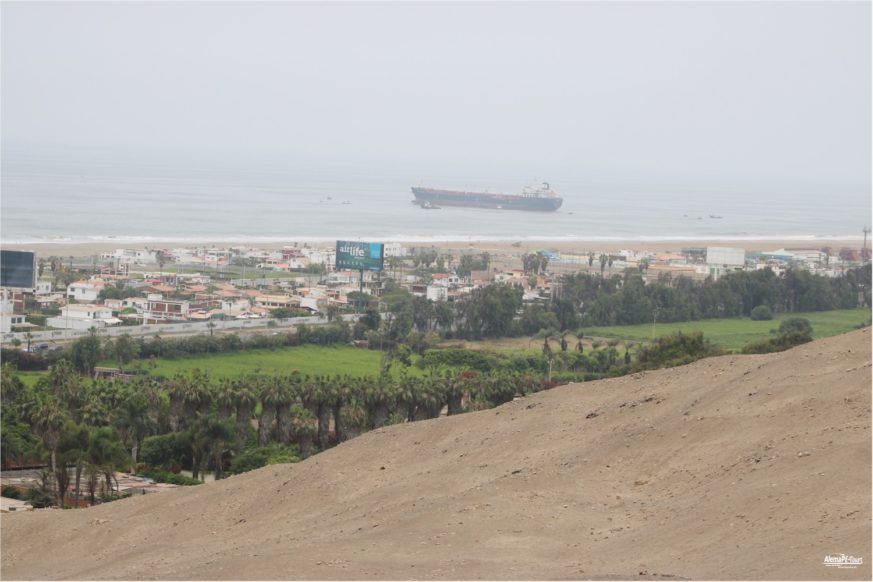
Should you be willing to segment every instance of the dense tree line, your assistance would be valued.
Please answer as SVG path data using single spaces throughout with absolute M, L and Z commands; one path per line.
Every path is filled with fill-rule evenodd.
M 871 275 L 870 265 L 847 271 L 844 277 L 831 278 L 812 274 L 804 270 L 789 269 L 780 276 L 769 269 L 731 273 L 716 280 L 710 278 L 698 283 L 688 278 L 663 276 L 656 281 L 646 282 L 639 270 L 629 270 L 623 274 L 606 277 L 595 274 L 566 275 L 559 280 L 559 291 L 543 301 L 523 305 L 521 289 L 505 284 L 496 284 L 475 290 L 469 295 L 450 304 L 430 302 L 402 291 L 394 291 L 394 298 L 384 304 L 390 325 L 389 335 L 392 340 L 401 341 L 412 330 L 438 332 L 444 336 L 472 339 L 506 336 L 533 335 L 543 330 L 565 331 L 589 326 L 626 325 L 653 322 L 675 322 L 728 317 L 748 317 L 756 307 L 762 306 L 774 313 L 790 313 L 854 308 L 862 304 L 870 307 Z M 528 259 L 529 269 L 535 269 L 536 255 Z
M 765 305 L 775 313 L 789 313 L 853 308 L 859 306 L 859 297 L 864 305 L 870 306 L 870 288 L 871 270 L 869 266 L 850 270 L 842 277 L 833 278 L 816 275 L 804 270 L 789 269 L 780 276 L 768 269 L 730 273 L 716 280 L 711 278 L 699 283 L 685 277 L 663 277 L 646 285 L 638 272 L 629 271 L 622 276 L 607 278 L 587 274 L 567 275 L 562 280 L 562 300 L 575 308 L 578 321 L 583 325 L 619 325 L 644 323 L 653 321 L 674 322 L 723 317 L 748 317 L 756 306 Z
M 414 343 L 415 334 L 435 334 L 450 338 L 480 339 L 494 337 L 534 335 L 542 331 L 567 331 L 589 326 L 624 325 L 658 322 L 677 322 L 714 318 L 749 317 L 756 307 L 763 307 L 771 313 L 790 313 L 854 308 L 862 304 L 870 306 L 870 265 L 847 271 L 845 276 L 834 278 L 815 275 L 803 270 L 789 269 L 780 276 L 768 269 L 730 273 L 716 280 L 694 281 L 689 278 L 662 276 L 658 280 L 646 282 L 640 270 L 629 270 L 621 275 L 575 274 L 562 277 L 555 293 L 541 301 L 523 304 L 521 288 L 506 284 L 494 284 L 474 290 L 468 295 L 450 302 L 433 302 L 393 286 L 380 301 L 371 297 L 369 308 L 355 329 L 371 332 L 370 339 L 377 339 L 380 347 L 391 346 L 399 342 Z M 547 262 L 544 257 L 526 256 L 527 270 L 534 272 Z

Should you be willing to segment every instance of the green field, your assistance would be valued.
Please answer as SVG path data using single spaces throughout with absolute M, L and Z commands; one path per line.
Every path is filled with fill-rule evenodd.
M 29 387 L 33 387 L 37 383 L 41 377 L 45 376 L 48 373 L 44 372 L 35 371 L 33 372 L 15 372 L 15 376 L 17 376 L 25 385 Z
M 382 352 L 341 345 L 327 347 L 308 345 L 267 350 L 250 350 L 197 357 L 148 361 L 139 360 L 128 364 L 127 369 L 143 369 L 154 375 L 169 377 L 178 372 L 188 372 L 194 369 L 206 370 L 212 377 L 238 377 L 249 373 L 284 374 L 297 370 L 308 375 L 347 375 L 356 376 L 375 375 L 379 372 Z M 789 317 L 804 317 L 811 322 L 815 339 L 852 331 L 859 323 L 871 321 L 870 309 L 854 309 L 781 315 L 770 321 L 752 321 L 748 319 L 718 319 L 676 323 L 658 323 L 655 327 L 655 337 L 679 331 L 685 332 L 702 331 L 704 337 L 726 349 L 737 351 L 750 342 L 771 337 L 770 331 L 779 327 L 780 321 Z M 542 340 L 537 338 L 508 338 L 474 342 L 445 342 L 445 345 L 461 346 L 474 349 L 489 349 L 503 353 L 541 353 Z M 652 324 L 625 326 L 595 327 L 585 329 L 586 344 L 594 338 L 618 339 L 626 342 L 646 342 L 652 340 Z M 45 372 L 21 372 L 17 374 L 27 385 L 33 385 Z M 115 367 L 116 363 L 105 360 L 100 366 Z M 422 374 L 421 370 L 414 366 L 408 370 L 413 374 Z M 398 363 L 392 366 L 392 372 L 398 372 L 403 367 Z
M 753 321 L 747 318 L 715 319 L 674 323 L 656 323 L 654 330 L 655 337 L 680 331 L 684 332 L 701 331 L 704 337 L 726 349 L 737 351 L 750 342 L 771 337 L 770 330 L 777 329 L 781 321 L 790 317 L 802 317 L 809 320 L 813 328 L 813 337 L 818 339 L 844 333 L 853 329 L 862 322 L 869 322 L 871 318 L 871 309 L 861 308 L 857 309 L 788 314 L 781 314 L 768 321 Z M 613 338 L 641 342 L 650 341 L 653 337 L 653 324 L 624 326 L 593 327 L 585 330 L 586 336 L 592 337 Z
M 274 350 L 262 349 L 174 359 L 157 359 L 152 362 L 147 362 L 140 360 L 128 364 L 127 369 L 143 368 L 151 374 L 169 377 L 178 372 L 188 372 L 195 369 L 205 370 L 213 377 L 235 377 L 258 372 L 268 374 L 286 374 L 296 370 L 303 374 L 314 375 L 349 375 L 354 376 L 375 375 L 379 373 L 382 352 L 345 346 L 307 346 L 278 348 Z M 106 361 L 99 365 L 118 366 L 114 362 Z M 410 372 L 417 373 L 418 369 L 413 367 Z M 398 363 L 392 369 L 401 368 Z

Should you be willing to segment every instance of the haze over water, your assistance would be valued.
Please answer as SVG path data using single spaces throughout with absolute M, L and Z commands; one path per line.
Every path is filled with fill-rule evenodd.
M 599 240 L 858 239 L 871 214 L 871 8 L 868 2 L 570 2 L 536 3 L 74 2 L 1 2 L 2 209 L 0 243 L 24 243 L 116 240 L 197 242 L 362 239 L 384 240 L 531 239 Z M 544 180 L 565 200 L 558 213 L 537 213 L 455 208 L 423 210 L 411 203 L 410 186 L 514 193 Z
M 859 238 L 864 216 L 870 214 L 869 200 L 807 188 L 783 195 L 778 206 L 760 204 L 765 192 L 718 184 L 702 190 L 649 186 L 624 177 L 597 181 L 566 170 L 551 177 L 524 176 L 510 166 L 486 176 L 460 167 L 438 173 L 429 168 L 342 164 L 279 162 L 201 161 L 197 165 L 104 153 L 93 157 L 34 154 L 8 155 L 2 177 L 3 202 L 2 241 L 8 243 L 121 241 L 142 242 L 154 240 L 187 242 L 325 240 L 344 238 L 429 241 L 466 239 L 487 240 L 559 239 L 572 240 L 744 239 L 794 239 Z M 411 185 L 516 193 L 537 179 L 546 179 L 565 201 L 559 212 L 544 213 L 445 207 L 439 210 L 424 210 L 412 203 Z

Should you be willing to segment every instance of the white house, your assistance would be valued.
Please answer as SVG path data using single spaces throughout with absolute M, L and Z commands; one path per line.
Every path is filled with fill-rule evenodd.
M 307 249 L 301 249 L 302 254 L 308 258 L 310 264 L 322 264 L 331 267 L 335 264 L 335 250 L 329 250 Z
M 448 288 L 444 286 L 428 285 L 426 289 L 426 299 L 433 301 L 447 301 L 448 297 Z
M 437 273 L 432 276 L 433 285 L 444 287 L 454 287 L 460 285 L 461 281 L 460 277 L 454 274 L 446 273 Z
M 91 327 L 100 328 L 120 323 L 122 321 L 112 316 L 112 309 L 102 305 L 80 304 L 72 304 L 62 307 L 60 316 L 47 319 L 47 325 L 51 327 L 58 328 L 80 330 L 89 330 Z
M 0 332 L 4 333 L 8 333 L 12 331 L 12 327 L 26 323 L 25 322 L 25 316 L 21 314 L 15 314 L 13 302 L 8 298 L 4 292 L 2 299 L 0 299 Z
M 384 243 L 384 258 L 393 257 L 401 257 L 405 256 L 405 250 L 402 244 L 397 242 L 393 243 Z
M 135 264 L 144 265 L 152 265 L 157 263 L 156 251 L 147 250 L 125 249 L 117 249 L 113 252 L 105 252 L 100 255 L 102 259 L 115 261 L 120 265 L 131 265 Z
M 67 298 L 74 299 L 78 302 L 93 302 L 97 301 L 99 293 L 105 287 L 105 282 L 101 279 L 93 279 L 89 280 L 82 280 L 71 283 L 67 289 Z
M 34 291 L 35 295 L 46 295 L 51 294 L 52 290 L 52 282 L 49 280 L 41 280 L 36 282 L 37 283 Z

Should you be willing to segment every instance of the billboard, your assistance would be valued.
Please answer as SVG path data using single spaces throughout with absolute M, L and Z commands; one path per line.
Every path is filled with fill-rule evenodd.
M 381 243 L 373 243 L 350 241 L 337 241 L 336 248 L 336 269 L 343 269 L 379 271 L 383 270 L 384 250 L 384 245 Z
M 36 286 L 36 260 L 35 253 L 31 251 L 20 251 L 2 250 L 0 253 L 0 287 L 32 289 Z
M 736 266 L 740 267 L 745 264 L 745 250 L 741 248 L 717 247 L 707 247 L 706 256 L 706 263 L 710 265 Z

